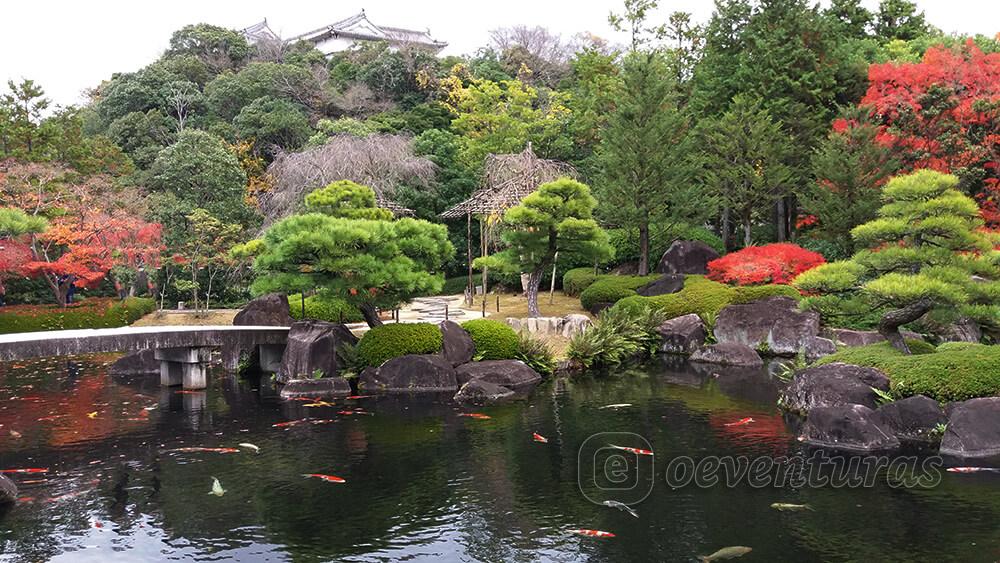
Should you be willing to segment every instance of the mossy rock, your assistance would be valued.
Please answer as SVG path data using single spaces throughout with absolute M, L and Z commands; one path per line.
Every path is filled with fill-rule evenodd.
M 725 306 L 732 304 L 746 303 L 773 296 L 787 296 L 797 300 L 802 297 L 795 288 L 785 285 L 771 285 L 735 287 L 716 282 L 699 275 L 690 275 L 685 278 L 684 288 L 676 293 L 650 297 L 636 296 L 626 297 L 617 303 L 615 307 L 623 307 L 635 310 L 641 308 L 652 307 L 663 311 L 668 319 L 690 314 L 697 314 L 709 324 Z
M 393 323 L 372 328 L 364 334 L 357 346 L 357 353 L 360 360 L 367 366 L 378 367 L 387 360 L 409 354 L 433 354 L 441 351 L 443 342 L 441 331 L 436 325 L 427 323 Z
M 519 341 L 517 333 L 505 323 L 489 319 L 475 319 L 465 322 L 461 325 L 470 335 L 475 345 L 476 353 L 476 360 L 494 360 L 513 359 L 517 356 Z

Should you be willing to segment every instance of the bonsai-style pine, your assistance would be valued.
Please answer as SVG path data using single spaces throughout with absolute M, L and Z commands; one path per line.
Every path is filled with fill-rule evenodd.
M 258 294 L 273 291 L 338 296 L 359 309 L 370 327 L 381 325 L 375 308 L 391 309 L 414 297 L 439 292 L 444 280 L 438 270 L 453 254 L 454 248 L 447 238 L 446 227 L 425 221 L 406 218 L 392 221 L 390 212 L 376 208 L 374 192 L 370 188 L 350 182 L 335 182 L 306 196 L 307 213 L 288 217 L 271 226 L 262 238 L 235 249 L 236 254 L 255 254 L 253 268 L 258 276 L 251 289 Z
M 908 354 L 909 348 L 899 332 L 899 327 L 917 320 L 932 311 L 962 315 L 984 323 L 995 324 L 1000 317 L 1000 254 L 994 247 L 998 242 L 982 228 L 983 222 L 975 201 L 957 190 L 957 177 L 929 170 L 921 170 L 892 180 L 886 185 L 878 218 L 854 228 L 851 233 L 857 245 L 866 249 L 858 252 L 850 260 L 830 263 L 803 273 L 794 280 L 794 285 L 812 295 L 806 302 L 821 306 L 826 299 L 847 299 L 860 296 L 882 314 L 877 329 L 896 349 Z
M 529 274 L 527 293 L 529 316 L 539 317 L 538 292 L 543 273 L 552 266 L 557 255 L 567 262 L 588 262 L 610 258 L 613 252 L 606 234 L 592 217 L 596 202 L 586 184 L 567 178 L 561 178 L 538 186 L 538 190 L 524 198 L 521 204 L 510 209 L 504 214 L 503 239 L 510 245 L 505 251 L 476 260 L 477 264 L 499 269 Z

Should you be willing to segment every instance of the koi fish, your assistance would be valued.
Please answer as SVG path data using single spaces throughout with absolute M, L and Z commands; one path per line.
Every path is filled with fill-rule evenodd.
M 702 563 L 710 563 L 719 560 L 731 559 L 741 557 L 752 551 L 752 548 L 743 546 L 729 546 L 721 549 L 707 556 L 699 556 Z
M 87 415 L 86 416 L 91 419 L 93 419 L 97 417 L 98 413 L 98 411 L 92 411 L 94 412 L 87 413 Z
M 568 531 L 571 533 L 587 537 L 604 538 L 610 538 L 615 537 L 615 534 L 610 532 L 590 529 L 574 529 Z
M 334 406 L 333 404 L 323 400 L 319 400 L 312 403 L 304 404 L 303 407 L 329 407 Z
M 23 435 L 19 432 L 14 430 L 10 430 L 9 433 L 12 438 L 16 439 L 20 439 Z
M 491 419 L 490 415 L 486 415 L 481 413 L 459 413 L 458 416 L 461 417 L 467 417 L 479 420 L 484 420 Z
M 781 511 L 798 511 L 807 510 L 812 511 L 814 510 L 810 505 L 806 504 L 775 503 L 774 503 L 769 506 L 772 508 Z
M 35 420 L 39 422 L 46 421 L 54 421 L 67 415 L 53 415 L 51 416 L 41 417 Z
M 211 491 L 208 494 L 220 497 L 224 495 L 226 491 L 223 488 L 219 480 L 213 476 L 213 483 Z
M 68 493 L 59 496 L 47 498 L 46 502 L 50 503 L 63 501 L 78 497 L 88 493 L 95 489 L 92 488 Z
M 202 394 L 206 392 L 204 391 L 188 390 L 178 390 L 173 393 L 178 394 L 190 394 L 192 395 L 197 394 Z
M 238 446 L 244 448 L 246 448 L 252 450 L 255 454 L 259 453 L 260 449 L 259 447 L 251 443 L 239 443 Z
M 735 426 L 744 425 L 755 422 L 754 418 L 748 417 L 736 421 L 724 424 L 724 426 L 729 427 Z
M 308 422 L 308 419 L 300 419 L 296 420 L 278 423 L 272 424 L 272 427 L 278 428 L 282 428 L 289 427 Z
M 337 412 L 337 414 L 344 415 L 373 415 L 374 413 L 367 412 L 362 410 L 342 410 Z
M 346 480 L 340 477 L 332 475 L 311 473 L 313 474 L 304 474 L 301 476 L 308 478 L 317 478 L 327 482 L 336 483 L 346 483 Z
M 612 500 L 607 500 L 602 502 L 602 505 L 620 510 L 627 513 L 636 518 L 640 517 L 636 511 L 625 504 L 618 501 Z
M 48 479 L 34 479 L 32 480 L 26 480 L 20 481 L 20 484 L 25 485 L 46 483 Z
M 29 474 L 45 473 L 50 470 L 47 468 L 20 468 L 16 469 L 0 469 L 0 473 L 6 473 Z
M 533 433 L 532 437 L 534 441 L 542 443 L 548 443 L 548 439 L 541 435 L 537 433 Z
M 965 473 L 988 472 L 1000 472 L 1000 468 L 976 467 L 953 467 L 945 469 L 946 471 L 956 473 Z
M 315 425 L 326 424 L 335 423 L 336 421 L 337 420 L 325 419 L 315 419 L 313 420 L 309 420 L 309 423 Z
M 290 397 L 285 399 L 285 400 L 296 401 L 304 401 L 315 402 L 321 400 L 319 399 L 307 397 Z
M 621 403 L 619 404 L 611 404 L 598 407 L 600 409 L 613 409 L 624 408 L 633 406 L 632 404 L 628 403 Z
M 645 449 L 636 448 L 620 446 L 616 445 L 610 445 L 610 447 L 638 455 L 654 456 L 653 451 Z
M 349 400 L 355 400 L 373 397 L 373 395 L 353 395 L 351 396 L 347 396 L 346 399 Z
M 166 450 L 163 453 L 237 453 L 241 450 L 237 448 L 217 447 L 183 447 Z

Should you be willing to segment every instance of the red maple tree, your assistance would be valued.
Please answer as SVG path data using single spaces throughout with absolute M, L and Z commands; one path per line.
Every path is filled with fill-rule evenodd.
M 983 216 L 990 227 L 1000 227 L 1000 53 L 985 54 L 970 40 L 956 49 L 939 46 L 928 49 L 920 62 L 872 64 L 869 69 L 869 88 L 860 105 L 872 107 L 873 117 L 881 124 L 882 132 L 878 141 L 894 148 L 905 172 L 925 168 L 956 174 L 967 192 L 979 201 Z

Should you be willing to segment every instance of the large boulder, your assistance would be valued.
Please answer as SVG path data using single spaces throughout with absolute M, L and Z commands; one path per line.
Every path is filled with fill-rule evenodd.
M 803 351 L 807 362 L 812 363 L 823 357 L 836 353 L 837 349 L 836 345 L 832 340 L 817 336 L 812 336 L 807 338 L 803 342 Z
M 18 488 L 14 482 L 5 475 L 0 475 L 0 505 L 3 505 L 15 503 L 18 497 Z
M 940 337 L 943 342 L 966 342 L 977 343 L 981 341 L 983 336 L 982 331 L 978 323 L 972 319 L 962 318 L 956 322 L 945 327 L 941 332 Z
M 901 444 L 891 429 L 883 425 L 876 412 L 864 405 L 851 404 L 846 405 L 817 407 L 810 412 L 806 421 L 801 430 L 800 439 L 809 445 L 855 453 L 887 452 L 898 448 Z
M 743 304 L 730 305 L 721 310 L 717 318 L 713 333 L 718 343 L 734 342 L 746 345 L 755 349 L 764 349 L 775 355 L 795 355 L 802 349 L 809 338 L 817 336 L 819 329 L 819 314 L 814 311 L 803 311 L 798 308 L 798 302 L 789 297 L 775 296 Z
M 779 400 L 779 404 L 787 410 L 801 414 L 806 414 L 817 408 L 858 404 L 874 409 L 878 406 L 878 395 L 872 388 L 889 391 L 889 378 L 878 369 L 842 363 L 832 363 L 825 365 L 807 368 L 797 372 Z
M 278 377 L 278 382 L 284 382 L 291 379 L 313 379 L 319 373 L 326 377 L 335 376 L 339 371 L 337 351 L 342 344 L 357 345 L 357 339 L 345 325 L 319 321 L 300 321 L 293 323 L 290 327 Z
M 637 289 L 636 294 L 649 297 L 675 293 L 683 289 L 685 279 L 684 275 L 678 274 L 665 274 L 659 278 Z
M 352 392 L 349 382 L 345 378 L 337 376 L 314 379 L 295 379 L 287 381 L 280 389 L 280 398 L 287 399 L 304 397 L 321 399 L 351 396 Z
M 701 241 L 674 241 L 661 258 L 656 270 L 657 273 L 668 274 L 696 274 L 703 275 L 707 273 L 707 263 L 718 258 L 719 254 L 711 247 Z
M 464 383 L 453 398 L 456 402 L 480 405 L 490 405 L 505 402 L 515 398 L 516 393 L 509 388 L 479 379 L 475 379 Z
M 154 349 L 146 349 L 140 351 L 129 353 L 114 361 L 109 368 L 109 374 L 123 376 L 153 374 L 159 373 L 160 367 L 160 362 L 154 358 Z
M 689 314 L 668 320 L 661 324 L 658 329 L 661 339 L 660 351 L 673 354 L 691 354 L 704 344 L 707 335 L 704 323 L 697 314 Z
M 947 417 L 937 401 L 922 395 L 917 395 L 888 403 L 878 408 L 877 412 L 882 423 L 896 434 L 899 439 L 910 442 L 924 442 L 933 441 L 933 434 L 938 425 L 947 423 Z
M 826 337 L 833 341 L 839 346 L 855 347 L 864 346 L 885 341 L 885 337 L 876 331 L 855 330 L 838 328 L 826 328 L 825 333 Z M 911 331 L 901 330 L 901 335 L 908 340 L 923 340 L 922 335 Z
M 455 370 L 450 361 L 437 354 L 415 355 L 410 354 L 388 360 L 379 367 L 364 370 L 359 379 L 359 388 L 365 391 L 388 392 L 434 392 L 455 391 L 459 388 Z
M 291 326 L 294 321 L 291 316 L 287 295 L 280 293 L 269 293 L 252 300 L 243 307 L 235 316 L 233 320 L 233 325 L 238 326 Z
M 447 320 L 439 323 L 439 327 L 442 334 L 442 355 L 454 366 L 456 366 L 470 362 L 475 354 L 475 345 L 470 335 L 458 324 L 452 321 Z
M 456 376 L 459 384 L 462 385 L 469 381 L 478 380 L 504 386 L 516 391 L 533 386 L 541 381 L 541 377 L 535 370 L 518 360 L 491 360 L 470 363 L 460 366 L 456 370 Z
M 994 462 L 1000 459 L 1000 397 L 989 397 L 968 400 L 954 405 L 949 408 L 947 427 L 941 443 L 940 451 L 942 455 L 962 461 L 974 460 Z
M 690 357 L 690 361 L 741 367 L 763 367 L 763 361 L 755 350 L 745 345 L 731 342 L 699 347 Z
M 571 338 L 589 329 L 593 324 L 590 318 L 582 314 L 569 314 L 563 317 L 563 322 L 561 330 L 561 335 L 566 338 Z

